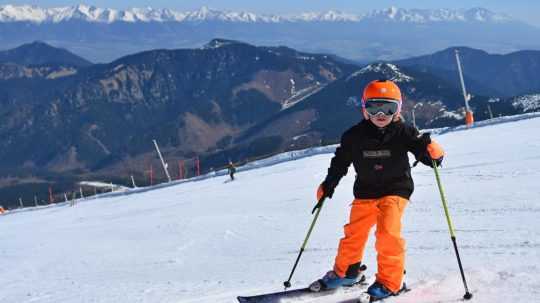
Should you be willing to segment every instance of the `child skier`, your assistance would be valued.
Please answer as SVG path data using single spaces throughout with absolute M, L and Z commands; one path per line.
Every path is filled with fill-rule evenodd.
M 337 185 L 352 163 L 356 172 L 356 179 L 354 185 L 354 199 L 351 210 L 349 223 L 344 226 L 344 236 L 340 241 L 333 269 L 322 278 L 309 286 L 314 291 L 351 285 L 358 281 L 365 266 L 360 266 L 370 229 L 376 224 L 376 234 L 377 267 L 376 281 L 366 290 L 373 300 L 382 299 L 399 293 L 402 288 L 402 281 L 404 273 L 405 242 L 401 235 L 401 218 L 414 188 L 407 152 L 412 152 L 418 160 L 426 165 L 432 166 L 433 159 L 439 167 L 444 155 L 442 148 L 427 135 L 420 136 L 416 128 L 403 123 L 400 116 L 402 101 L 401 92 L 396 84 L 387 80 L 376 80 L 366 85 L 362 98 L 362 110 L 365 119 L 344 133 L 329 167 L 327 176 L 317 190 L 317 198 L 327 197 L 331 198 Z

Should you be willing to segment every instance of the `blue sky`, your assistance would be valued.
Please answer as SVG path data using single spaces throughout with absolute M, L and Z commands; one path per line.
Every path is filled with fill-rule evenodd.
M 540 26 L 540 1 L 534 0 L 514 0 L 510 1 L 494 0 L 469 0 L 438 1 L 430 0 L 412 0 L 390 1 L 382 0 L 370 1 L 348 0 L 284 0 L 264 1 L 242 0 L 164 0 L 145 1 L 141 0 L 118 0 L 114 1 L 106 0 L 85 0 L 84 4 L 121 9 L 131 7 L 144 7 L 149 6 L 159 8 L 172 8 L 180 10 L 193 10 L 203 6 L 223 10 L 243 10 L 261 13 L 289 13 L 309 11 L 323 11 L 333 9 L 354 13 L 361 13 L 376 9 L 386 8 L 393 5 L 404 8 L 462 8 L 483 7 L 498 12 L 504 12 L 529 23 Z M 4 1 L 0 0 L 0 4 L 27 4 L 48 7 L 74 5 L 82 1 L 56 0 L 20 0 Z

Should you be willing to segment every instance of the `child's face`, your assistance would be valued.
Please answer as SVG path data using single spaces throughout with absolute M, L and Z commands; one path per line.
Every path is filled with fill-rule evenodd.
M 387 126 L 392 122 L 393 116 L 388 116 L 381 113 L 378 114 L 373 116 L 369 115 L 369 120 L 375 125 L 380 128 L 383 128 Z

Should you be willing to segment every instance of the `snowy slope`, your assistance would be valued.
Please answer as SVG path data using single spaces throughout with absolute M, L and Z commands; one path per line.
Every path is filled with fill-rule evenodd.
M 85 201 L 72 208 L 62 205 L 29 212 L 15 212 L 0 217 L 0 302 L 234 302 L 236 296 L 278 290 L 289 273 L 310 221 L 316 185 L 324 178 L 331 154 L 319 154 L 297 160 L 240 172 L 237 181 L 229 182 L 225 176 L 174 185 L 156 190 Z M 540 117 L 467 130 L 444 133 L 435 138 L 448 150 L 445 165 L 441 172 L 469 285 L 477 303 L 506 302 L 538 302 L 540 285 L 539 263 L 540 257 L 539 223 L 540 205 L 538 181 L 540 177 Z M 413 169 L 416 189 L 404 219 L 404 235 L 408 243 L 407 280 L 413 291 L 387 302 L 457 302 L 464 293 L 432 170 L 423 166 Z M 348 215 L 354 173 L 350 173 L 340 184 L 333 199 L 326 204 L 293 281 L 293 285 L 302 286 L 319 277 L 331 267 L 339 238 Z M 365 254 L 369 273 L 375 268 L 372 240 Z

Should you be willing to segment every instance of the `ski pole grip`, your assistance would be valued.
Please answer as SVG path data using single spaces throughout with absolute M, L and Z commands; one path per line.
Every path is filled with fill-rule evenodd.
M 317 209 L 321 208 L 323 204 L 325 199 L 326 199 L 326 196 L 323 196 L 314 207 L 315 208 L 313 208 L 311 213 L 314 214 Z

